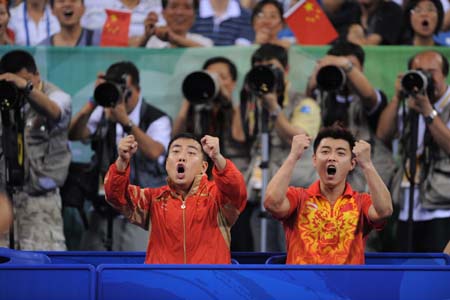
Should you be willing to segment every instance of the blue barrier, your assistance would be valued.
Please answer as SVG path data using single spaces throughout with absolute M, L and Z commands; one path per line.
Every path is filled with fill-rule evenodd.
M 368 265 L 440 265 L 444 266 L 446 265 L 450 265 L 450 256 L 444 253 L 397 253 L 365 253 L 365 264 Z M 270 257 L 266 260 L 266 264 L 286 264 L 286 254 L 278 254 Z
M 97 268 L 97 300 L 144 299 L 289 299 L 377 299 L 406 299 L 410 300 L 423 299 L 431 300 L 438 299 L 448 299 L 450 295 L 450 268 L 446 266 L 291 266 L 263 265 L 223 265 L 219 266 L 203 265 L 190 266 L 170 265 L 102 265 Z
M 91 265 L 54 265 L 50 264 L 34 265 L 8 264 L 0 264 L 0 299 L 11 300 L 27 300 L 31 299 L 36 300 L 42 299 L 49 300 L 77 300 L 81 299 L 92 300 L 96 299 L 95 293 L 96 273 L 95 268 Z
M 53 264 L 91 264 L 95 266 L 102 264 L 144 264 L 145 252 L 117 252 L 95 251 L 43 251 L 42 253 L 49 257 Z M 450 256 L 443 253 L 365 253 L 366 265 L 450 265 Z M 285 253 L 277 252 L 232 252 L 232 264 L 285 264 Z
M 145 252 L 117 252 L 95 251 L 43 251 L 41 252 L 37 252 L 48 256 L 53 264 L 90 264 L 94 266 L 97 266 L 101 264 L 143 264 L 145 259 Z M 239 260 L 232 258 L 231 263 L 234 264 L 239 264 Z M 264 255 L 265 260 L 260 263 L 264 263 L 267 255 Z

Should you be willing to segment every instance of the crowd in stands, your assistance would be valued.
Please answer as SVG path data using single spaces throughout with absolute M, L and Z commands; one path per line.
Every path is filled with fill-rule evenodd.
M 405 91 L 400 73 L 395 84 L 395 94 L 390 100 L 381 87 L 374 86 L 364 74 L 365 53 L 363 45 L 443 46 L 435 36 L 450 29 L 450 3 L 444 0 L 322 0 L 318 2 L 338 33 L 325 55 L 318 60 L 304 91 L 296 91 L 289 81 L 289 47 L 298 44 L 294 34 L 284 22 L 284 13 L 301 1 L 253 0 L 0 0 L 0 45 L 81 47 L 88 46 L 108 46 L 106 36 L 120 29 L 111 27 L 111 18 L 121 18 L 110 11 L 126 12 L 126 36 L 119 37 L 129 47 L 170 48 L 256 45 L 241 90 L 236 94 L 238 74 L 235 62 L 223 56 L 207 57 L 201 69 L 220 89 L 207 104 L 184 98 L 174 121 L 168 114 L 146 102 L 142 95 L 139 66 L 129 61 L 112 62 L 108 69 L 98 75 L 92 95 L 78 112 L 71 112 L 71 96 L 41 77 L 33 57 L 25 50 L 11 50 L 0 59 L 0 81 L 11 82 L 25 93 L 29 103 L 23 110 L 26 173 L 22 190 L 11 195 L 6 167 L 1 170 L 0 212 L 12 210 L 5 199 L 12 196 L 15 219 L 15 247 L 24 250 L 66 250 L 61 207 L 63 201 L 78 201 L 77 196 L 91 200 L 93 206 L 83 221 L 88 224 L 78 250 L 148 251 L 146 263 L 225 263 L 230 260 L 227 251 L 259 251 L 263 217 L 267 220 L 267 251 L 288 251 L 289 263 L 362 263 L 367 239 L 369 250 L 386 251 L 449 252 L 450 223 L 450 88 L 447 83 L 449 60 L 437 48 L 423 49 L 411 59 L 405 69 L 420 70 L 420 76 L 428 78 L 428 87 Z M 418 116 L 417 162 L 419 166 L 413 201 L 405 200 L 400 191 L 408 179 L 410 140 L 401 140 L 399 153 L 394 153 L 393 141 L 399 137 L 411 140 L 408 130 L 413 115 Z M 89 143 L 94 153 L 92 161 L 80 169 L 70 161 L 69 140 Z M 398 238 L 395 245 L 371 244 L 390 217 L 398 219 L 393 230 Z M 326 87 L 319 73 L 332 66 L 346 79 L 336 88 Z M 273 77 L 272 86 L 256 83 L 253 72 L 269 72 Z M 10 117 L 2 110 L 2 149 L 7 141 Z M 11 218 L 0 215 L 1 233 L 6 232 Z M 106 89 L 116 91 L 114 101 L 102 99 Z M 410 233 L 408 207 L 412 202 L 414 230 Z M 214 246 L 222 254 L 216 257 L 203 255 Z M 268 149 L 264 148 L 260 136 L 267 133 Z M 269 182 L 262 183 L 261 172 L 267 172 Z M 194 237 L 187 242 L 179 237 L 188 234 Z M 262 202 L 270 214 L 260 212 Z M 405 164 L 400 166 L 395 160 L 395 155 Z M 74 190 L 67 183 L 82 186 Z M 271 154 L 265 162 L 265 149 Z M 173 213 L 180 207 L 184 214 Z M 190 208 L 187 199 L 196 204 Z
M 60 0 L 48 1 L 42 0 L 12 1 L 2 0 L 1 5 L 1 17 L 2 43 L 29 46 L 39 45 L 71 46 L 101 45 L 101 37 L 108 20 L 107 10 L 117 10 L 129 13 L 127 46 L 134 47 L 164 48 L 171 47 L 203 47 L 229 45 L 244 45 L 268 43 L 275 43 L 287 47 L 296 43 L 295 37 L 285 23 L 283 16 L 286 11 L 296 5 L 297 0 L 285 1 L 270 0 L 256 1 L 221 0 L 180 0 L 176 1 L 140 0 Z M 401 1 L 367 0 L 318 0 L 319 3 L 341 38 L 360 45 L 438 45 L 434 35 L 450 30 L 450 7 L 448 1 L 442 0 L 423 1 L 419 0 Z

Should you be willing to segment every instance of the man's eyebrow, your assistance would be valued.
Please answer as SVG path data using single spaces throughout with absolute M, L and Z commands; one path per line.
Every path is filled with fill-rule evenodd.
M 337 147 L 336 150 L 341 150 L 348 151 L 348 148 L 344 147 Z
M 193 149 L 197 151 L 199 151 L 198 147 L 191 145 L 186 146 L 191 149 Z
M 326 145 L 324 145 L 319 148 L 321 149 L 325 149 L 323 148 L 327 149 L 331 149 L 331 147 Z

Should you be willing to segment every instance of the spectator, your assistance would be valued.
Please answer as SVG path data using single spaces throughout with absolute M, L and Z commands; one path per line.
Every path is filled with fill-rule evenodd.
M 402 26 L 402 10 L 400 6 L 393 1 L 375 0 L 358 0 L 361 10 L 361 16 L 360 23 L 351 25 L 348 31 L 347 40 L 356 44 L 363 45 L 395 45 L 400 43 Z
M 9 25 L 15 36 L 15 44 L 23 46 L 34 46 L 38 44 L 46 38 L 60 31 L 59 23 L 56 17 L 51 13 L 51 9 L 46 0 L 29 0 L 21 3 L 17 6 L 11 9 L 11 17 Z
M 418 46 L 438 46 L 434 39 L 434 35 L 439 33 L 443 24 L 444 12 L 440 0 L 410 0 L 406 5 L 404 11 L 404 25 L 405 23 L 404 43 L 409 45 Z
M 79 140 L 90 141 L 95 154 L 92 162 L 96 164 L 97 176 L 103 178 L 110 164 L 116 160 L 116 146 L 121 138 L 132 133 L 139 144 L 138 151 L 131 161 L 131 183 L 149 187 L 158 187 L 165 184 L 165 172 L 163 166 L 164 154 L 170 139 L 171 127 L 170 118 L 163 112 L 146 102 L 142 97 L 139 78 L 139 71 L 133 63 L 121 61 L 113 64 L 108 68 L 106 75 L 100 74 L 96 83 L 97 87 L 106 80 L 121 85 L 122 92 L 118 99 L 104 99 L 108 91 L 103 84 L 103 89 L 96 89 L 95 100 L 101 102 L 88 101 L 76 115 L 71 122 L 69 136 L 70 140 Z M 91 211 L 89 229 L 82 238 L 82 247 L 89 250 L 104 250 L 109 247 L 115 251 L 142 251 L 146 246 L 147 235 L 145 231 L 129 224 L 127 220 L 118 217 L 105 202 L 103 191 L 103 182 L 98 183 L 93 182 L 92 185 L 98 187 L 92 200 L 95 210 Z M 112 232 L 107 230 L 108 223 L 114 225 L 113 236 L 107 236 Z M 112 237 L 112 245 L 103 241 L 109 241 Z
M 250 18 L 250 13 L 241 7 L 239 1 L 235 0 L 200 0 L 199 12 L 191 32 L 200 34 L 213 40 L 215 46 L 231 45 L 249 45 L 254 39 L 254 34 L 251 27 Z
M 400 155 L 401 161 L 406 161 L 409 157 L 409 148 L 411 137 L 411 126 L 406 121 L 411 112 L 419 113 L 417 140 L 418 176 L 415 182 L 413 216 L 412 214 L 413 226 L 412 242 L 408 240 L 408 220 L 409 200 L 405 199 L 400 192 L 400 181 L 393 191 L 393 196 L 400 206 L 397 236 L 400 251 L 408 251 L 408 242 L 411 242 L 413 252 L 441 252 L 450 238 L 450 194 L 447 171 L 450 167 L 448 156 L 450 152 L 450 89 L 446 82 L 449 69 L 447 58 L 439 52 L 431 50 L 426 50 L 415 55 L 408 63 L 408 70 L 421 70 L 429 76 L 427 80 L 429 88 L 425 91 L 418 91 L 412 94 L 403 89 L 400 83 L 403 74 L 399 74 L 395 87 L 395 94 L 380 118 L 377 134 L 385 143 L 390 144 L 397 135 L 402 134 Z M 399 171 L 398 178 L 403 178 L 407 163 Z M 399 109 L 405 100 L 407 105 L 406 112 Z
M 100 44 L 101 32 L 88 29 L 82 27 L 80 21 L 85 9 L 83 0 L 50 0 L 50 4 L 53 13 L 57 18 L 61 28 L 60 32 L 57 33 L 40 42 L 40 45 L 49 46 L 64 46 L 68 47 L 81 46 L 97 46 Z
M 105 189 L 107 201 L 134 223 L 150 231 L 145 263 L 196 264 L 229 264 L 231 260 L 230 249 L 230 228 L 246 205 L 245 184 L 242 175 L 230 160 L 225 159 L 221 153 L 218 138 L 206 135 L 200 141 L 189 134 L 183 134 L 173 138 L 170 143 L 166 163 L 166 170 L 168 174 L 168 184 L 160 188 L 143 188 L 129 184 L 130 160 L 139 145 L 132 134 L 121 140 L 118 147 L 119 157 L 111 166 L 105 180 Z M 214 162 L 213 181 L 209 181 L 205 173 L 208 167 L 207 156 Z
M 14 43 L 14 35 L 12 31 L 8 28 L 8 24 L 10 19 L 10 14 L 9 7 L 6 1 L 2 0 L 4 1 L 0 1 L 0 45 L 13 45 Z
M 289 48 L 292 43 L 292 40 L 287 38 L 279 39 L 278 36 L 284 25 L 283 12 L 283 8 L 281 4 L 276 0 L 263 0 L 258 2 L 254 8 L 252 13 L 251 20 L 255 34 L 255 38 L 254 43 L 259 44 L 263 44 L 267 43 L 276 44 L 284 47 Z
M 336 125 L 332 127 L 326 127 L 321 130 L 314 142 L 314 152 L 313 159 L 315 168 L 320 179 L 307 188 L 288 186 L 296 163 L 304 154 L 305 148 L 309 147 L 311 139 L 303 134 L 294 137 L 291 151 L 283 164 L 268 185 L 264 203 L 267 210 L 276 218 L 282 221 L 287 239 L 287 264 L 364 264 L 365 242 L 368 234 L 373 228 L 380 230 L 383 226 L 384 220 L 390 216 L 393 212 L 391 197 L 389 191 L 374 167 L 371 159 L 370 144 L 362 140 L 355 142 L 355 138 L 345 129 Z M 359 193 L 353 190 L 351 186 L 347 181 L 347 176 L 356 165 L 360 166 L 369 185 L 369 193 Z
M 157 26 L 158 18 L 157 14 L 154 12 L 150 12 L 145 21 L 145 33 L 139 45 L 149 48 L 190 47 L 208 47 L 213 46 L 213 41 L 198 34 L 190 33 L 189 31 L 195 20 L 196 11 L 198 8 L 198 0 L 162 0 L 163 10 L 163 16 L 167 24 L 166 26 Z
M 349 27 L 354 24 L 360 24 L 361 20 L 361 10 L 359 5 L 356 1 L 352 0 L 321 0 L 321 6 L 341 38 L 345 38 L 347 35 Z
M 260 134 L 262 130 L 258 124 L 268 124 L 269 137 L 270 143 L 268 151 L 270 154 L 268 168 L 269 179 L 281 165 L 288 153 L 293 136 L 302 133 L 314 138 L 320 126 L 320 109 L 315 101 L 291 89 L 287 78 L 289 69 L 288 60 L 288 53 L 285 47 L 271 44 L 263 44 L 253 53 L 251 61 L 252 69 L 263 66 L 271 69 L 277 79 L 273 88 L 264 93 L 252 87 L 255 83 L 251 75 L 247 74 L 241 94 L 240 108 L 242 121 L 247 143 L 253 146 L 252 160 L 246 176 L 249 199 L 254 202 L 259 203 L 262 186 L 260 165 L 261 153 Z M 282 231 L 277 222 L 270 219 L 268 223 L 269 229 L 267 235 L 267 251 L 283 251 L 285 243 Z M 312 165 L 311 156 L 305 156 L 299 164 L 291 182 L 310 184 L 315 180 L 314 170 Z M 255 248 L 259 245 L 260 228 L 259 221 L 254 217 L 252 227 L 256 243 Z M 266 116 L 269 120 L 265 121 Z
M 67 135 L 71 114 L 71 97 L 51 83 L 42 80 L 33 57 L 28 52 L 21 50 L 13 50 L 1 56 L 0 65 L 0 80 L 6 80 L 21 89 L 26 97 L 21 120 L 17 119 L 15 121 L 25 124 L 22 135 L 24 139 L 24 174 L 21 179 L 24 185 L 12 195 L 15 215 L 15 236 L 17 248 L 23 250 L 66 250 L 61 211 L 61 200 L 59 189 L 63 184 L 67 176 L 71 156 L 68 144 Z M 6 154 L 6 145 L 3 146 L 2 153 Z M 4 172 L 6 166 L 1 166 L 0 172 Z M 1 174 L 0 178 L 5 179 L 5 174 Z M 4 127 L 2 135 L 7 131 Z M 9 184 L 2 182 L 3 186 Z M 18 138 L 20 132 L 16 132 Z M 9 148 L 13 147 L 13 141 Z

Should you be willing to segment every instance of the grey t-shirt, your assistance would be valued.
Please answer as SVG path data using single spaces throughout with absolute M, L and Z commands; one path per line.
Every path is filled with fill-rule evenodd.
M 84 28 L 83 28 L 79 39 L 77 42 L 76 46 L 98 46 L 100 45 L 101 35 L 101 30 L 92 30 Z M 38 44 L 41 46 L 54 46 L 54 35 L 51 35 L 51 36 L 45 39 Z

